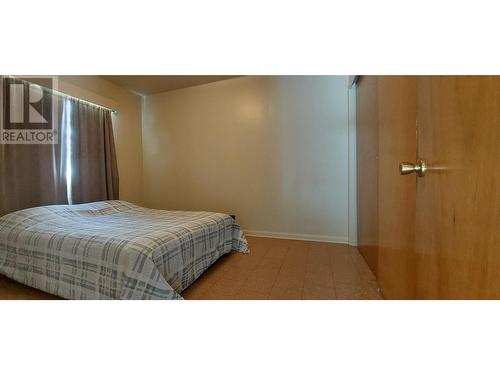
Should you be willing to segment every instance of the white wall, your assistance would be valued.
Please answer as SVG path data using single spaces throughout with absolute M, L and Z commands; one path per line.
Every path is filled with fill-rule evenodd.
M 142 133 L 144 169 L 145 204 L 151 207 L 166 209 L 218 211 L 237 215 L 237 219 L 244 229 L 254 234 L 342 242 L 348 242 L 349 217 L 348 212 L 349 201 L 348 184 L 349 179 L 348 98 L 347 76 L 249 76 L 148 96 L 143 101 L 143 126 Z
M 356 100 L 357 94 L 356 83 L 349 90 L 348 104 L 349 132 L 349 210 L 349 239 L 348 243 L 352 246 L 357 246 L 357 180 L 356 137 Z

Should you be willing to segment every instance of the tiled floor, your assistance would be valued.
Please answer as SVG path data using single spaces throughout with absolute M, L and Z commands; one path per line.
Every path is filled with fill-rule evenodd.
M 253 237 L 247 237 L 252 252 L 248 255 L 233 252 L 221 258 L 190 287 L 182 294 L 185 299 L 331 299 L 381 299 L 377 284 L 373 275 L 356 248 L 345 245 L 304 241 L 283 240 Z M 0 299 L 51 299 L 58 298 L 17 283 L 0 275 Z
M 267 238 L 247 237 L 252 252 L 248 255 L 233 252 L 223 257 L 182 294 L 185 299 L 381 299 L 378 286 L 372 273 L 356 248 L 345 245 L 317 242 L 273 239 Z

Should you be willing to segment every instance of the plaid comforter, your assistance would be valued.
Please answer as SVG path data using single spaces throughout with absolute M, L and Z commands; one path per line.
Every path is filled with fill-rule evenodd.
M 68 299 L 181 299 L 180 293 L 186 288 L 223 254 L 235 250 L 248 253 L 248 244 L 239 226 L 230 216 L 218 213 L 170 211 L 147 209 L 122 201 L 104 201 L 86 204 L 45 206 L 22 210 L 0 217 L 0 273 L 19 282 Z

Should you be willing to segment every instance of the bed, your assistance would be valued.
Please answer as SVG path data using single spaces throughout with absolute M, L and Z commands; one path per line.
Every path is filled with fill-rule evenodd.
M 248 244 L 241 229 L 232 217 L 222 213 L 171 211 L 148 209 L 124 201 L 114 200 L 75 205 L 54 205 L 31 208 L 14 212 L 0 217 L 0 273 L 21 283 L 67 299 L 182 299 L 180 293 L 190 285 L 221 256 L 234 250 L 244 253 L 249 253 Z

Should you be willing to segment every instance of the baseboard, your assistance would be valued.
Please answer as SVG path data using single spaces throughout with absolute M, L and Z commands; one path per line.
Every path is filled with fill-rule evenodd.
M 348 244 L 348 238 L 343 236 L 330 236 L 307 234 L 284 233 L 278 232 L 257 231 L 251 230 L 243 230 L 245 235 L 259 237 L 275 238 L 280 239 L 300 240 L 322 242 L 339 243 L 344 244 Z
M 356 247 L 357 245 L 357 239 L 353 238 L 355 239 L 350 239 L 348 242 L 349 245 L 352 246 Z

